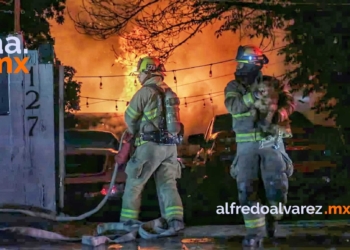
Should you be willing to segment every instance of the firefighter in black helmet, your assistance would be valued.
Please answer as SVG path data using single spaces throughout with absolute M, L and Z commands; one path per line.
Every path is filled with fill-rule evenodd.
M 236 58 L 238 63 L 235 75 L 236 79 L 229 82 L 225 89 L 225 105 L 228 111 L 232 114 L 233 122 L 233 129 L 236 134 L 237 154 L 232 164 L 230 172 L 232 177 L 236 179 L 239 194 L 239 201 L 241 205 L 251 206 L 256 205 L 260 202 L 258 195 L 259 187 L 259 183 L 263 183 L 266 199 L 270 205 L 285 204 L 287 199 L 288 181 L 288 177 L 292 175 L 293 171 L 293 167 L 292 162 L 286 153 L 282 139 L 283 136 L 277 140 L 272 136 L 267 134 L 259 128 L 259 124 L 251 111 L 256 107 L 256 103 L 264 98 L 268 98 L 268 93 L 261 91 L 253 91 L 251 87 L 253 84 L 264 80 L 261 72 L 262 66 L 268 63 L 268 58 L 264 55 L 260 49 L 254 46 L 248 45 L 239 47 Z M 269 236 L 273 238 L 275 231 L 275 221 L 281 218 L 284 214 L 273 215 L 273 217 L 267 216 L 266 219 L 264 214 L 254 214 L 251 213 L 243 215 L 247 234 L 243 242 L 243 247 L 257 247 L 261 246 L 263 237 L 266 229 Z M 283 106 L 279 106 L 276 112 L 274 121 L 278 124 L 289 118 L 288 117 L 294 110 L 294 103 L 289 92 L 283 90 L 281 95 L 288 98 L 289 101 Z

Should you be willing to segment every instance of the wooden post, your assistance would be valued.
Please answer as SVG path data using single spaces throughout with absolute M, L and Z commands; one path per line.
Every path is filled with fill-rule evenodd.
M 21 5 L 20 0 L 15 0 L 14 9 L 14 30 L 17 34 L 18 33 L 21 31 L 20 24 L 21 7 Z
M 64 208 L 64 203 L 65 185 L 64 187 L 65 179 L 65 158 L 64 137 L 64 113 L 65 109 L 64 100 L 64 66 L 60 64 L 59 69 L 59 183 L 59 208 L 62 209 Z
M 2 73 L 0 73 L 0 116 L 6 116 L 10 114 L 10 102 L 9 89 L 10 91 L 8 72 L 7 74 L 6 67 L 7 65 L 3 63 L 4 64 L 0 65 L 0 69 L 2 69 Z M 3 58 L 8 56 L 5 50 L 4 53 L 0 55 L 0 59 L 3 60 Z M 5 41 L 6 37 L 7 36 L 0 36 L 1 41 Z M 6 44 L 2 44 L 3 48 L 4 48 Z
M 10 73 L 8 77 L 9 81 L 10 111 L 8 116 L 0 116 L 0 206 L 4 204 L 11 204 L 24 205 L 48 209 L 56 212 L 55 150 L 53 96 L 54 83 L 53 82 L 53 67 L 52 62 L 40 62 L 38 51 L 29 51 L 28 55 L 30 58 L 26 64 L 29 73 Z M 8 55 L 12 58 L 17 57 L 21 60 L 23 57 L 23 53 Z M 13 59 L 13 67 L 15 70 L 19 64 Z M 22 35 L 16 35 L 22 42 L 22 51 L 23 49 L 23 39 Z

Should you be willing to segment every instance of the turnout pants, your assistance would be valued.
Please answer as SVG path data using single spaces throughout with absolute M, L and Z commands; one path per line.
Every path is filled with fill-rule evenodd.
M 269 206 L 274 205 L 278 206 L 279 203 L 285 204 L 287 202 L 288 184 L 288 177 L 292 175 L 293 169 L 292 162 L 285 151 L 284 145 L 282 139 L 278 143 L 279 148 L 273 148 L 275 141 L 265 142 L 249 142 L 237 144 L 237 153 L 230 170 L 231 176 L 236 179 L 239 194 L 238 195 L 240 206 L 255 206 L 259 204 L 259 206 L 265 205 Z M 265 233 L 265 214 L 257 213 L 254 209 L 253 213 L 243 214 L 247 235 L 260 235 Z M 282 218 L 283 214 L 267 215 L 272 216 L 274 220 L 278 220 Z M 267 201 L 267 204 L 261 204 L 261 199 Z M 261 193 L 266 197 L 259 197 Z M 264 189 L 262 193 L 260 189 Z
M 126 185 L 122 200 L 122 207 L 120 221 L 137 220 L 139 215 L 141 203 L 141 195 L 145 185 L 152 175 L 153 175 L 155 179 L 161 214 L 168 222 L 175 219 L 178 220 L 183 221 L 183 207 L 181 199 L 177 189 L 177 184 L 176 179 L 181 178 L 181 166 L 177 159 L 177 149 L 176 145 L 167 146 L 158 144 L 153 142 L 148 142 L 137 147 L 135 152 L 127 164 L 125 171 L 127 175 Z

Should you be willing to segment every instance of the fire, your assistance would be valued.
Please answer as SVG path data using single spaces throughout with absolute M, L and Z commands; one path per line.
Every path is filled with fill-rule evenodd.
M 153 51 L 153 49 L 147 46 L 143 47 L 137 47 L 128 40 L 128 38 L 132 37 L 138 40 L 142 40 L 144 34 L 140 28 L 135 28 L 127 34 L 126 34 L 125 38 L 120 38 L 119 43 L 120 45 L 119 50 L 122 53 L 116 55 L 115 63 L 121 64 L 124 69 L 126 74 L 130 75 L 129 77 L 125 77 L 124 83 L 124 87 L 121 96 L 129 101 L 135 93 L 140 87 L 136 76 L 131 78 L 132 72 L 136 71 L 137 67 L 137 63 L 140 58 L 151 55 Z
M 233 74 L 235 67 L 235 63 L 226 63 L 212 66 L 212 78 L 209 73 L 211 67 L 192 68 L 198 65 L 208 65 L 212 63 L 233 58 L 239 45 L 248 44 L 260 44 L 262 38 L 246 39 L 240 40 L 239 34 L 227 32 L 218 40 L 213 33 L 220 28 L 221 23 L 218 22 L 205 28 L 202 33 L 197 35 L 177 49 L 173 55 L 166 61 L 165 68 L 171 72 L 163 80 L 181 97 L 180 116 L 185 126 L 185 135 L 205 132 L 210 121 L 214 115 L 227 112 L 224 103 L 223 95 L 213 98 L 213 103 L 206 99 L 204 104 L 203 98 L 208 98 L 208 93 L 223 91 L 228 82 L 233 79 Z M 131 44 L 127 39 L 122 39 L 116 36 L 104 41 L 98 41 L 77 33 L 71 19 L 67 16 L 64 25 L 59 25 L 53 20 L 51 24 L 51 33 L 55 40 L 55 52 L 64 64 L 73 66 L 78 71 L 77 76 L 104 76 L 124 74 L 128 75 L 134 70 L 140 57 L 150 54 L 155 56 L 157 53 L 147 46 L 149 39 L 144 38 L 142 30 L 134 29 L 122 37 L 134 36 L 140 39 Z M 83 83 L 81 95 L 112 100 L 116 99 L 128 101 L 141 86 L 136 77 L 129 76 L 118 78 L 103 77 L 103 90 L 99 89 L 100 80 L 95 78 L 88 78 L 80 79 Z M 123 116 L 126 106 L 124 102 L 89 100 L 90 106 L 86 107 L 86 98 L 81 100 L 82 113 L 112 113 L 119 121 L 103 122 L 109 126 L 119 126 L 119 122 L 124 124 Z M 279 75 L 283 73 L 285 69 L 282 56 L 277 55 L 278 50 L 267 52 L 270 62 L 269 67 L 264 69 L 264 74 Z M 72 0 L 68 0 L 67 3 L 71 13 L 75 15 L 81 10 L 80 4 Z M 284 45 L 282 32 L 275 42 L 277 47 Z M 117 44 L 116 49 L 117 53 L 111 52 L 111 44 Z M 173 76 L 174 69 L 177 79 L 177 86 L 174 82 Z M 119 67 L 110 67 L 113 61 Z M 204 95 L 201 97 L 189 98 L 189 96 Z M 176 70 L 182 68 L 191 68 L 188 70 Z M 186 96 L 188 105 L 184 106 Z M 84 54 L 84 60 L 81 59 Z M 224 77 L 220 76 L 229 75 Z

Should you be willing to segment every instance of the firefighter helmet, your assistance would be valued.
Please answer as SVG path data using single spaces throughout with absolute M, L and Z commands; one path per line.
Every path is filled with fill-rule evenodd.
M 153 75 L 160 75 L 165 76 L 165 72 L 166 70 L 164 66 L 160 61 L 160 60 L 155 57 L 147 56 L 148 57 L 141 58 L 138 62 L 136 71 L 133 73 L 140 74 L 141 72 L 150 73 Z
M 251 45 L 247 45 L 243 46 L 239 46 L 235 60 L 238 62 L 235 74 L 237 80 L 241 80 L 247 84 L 251 84 L 260 79 L 258 79 L 261 74 L 260 70 L 262 69 L 263 65 L 268 63 L 269 61 L 268 59 L 258 47 Z
M 263 64 L 268 64 L 269 60 L 268 59 L 258 47 L 251 45 L 247 45 L 243 46 L 239 46 L 235 60 L 239 63 L 249 64 L 253 64 L 258 66 L 262 68 Z

